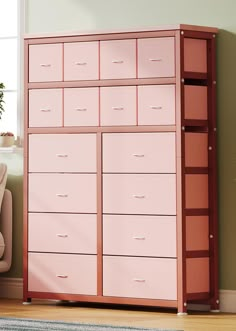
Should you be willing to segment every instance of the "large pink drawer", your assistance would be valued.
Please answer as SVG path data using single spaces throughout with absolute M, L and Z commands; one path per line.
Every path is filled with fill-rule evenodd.
M 138 78 L 159 77 L 175 77 L 175 42 L 174 37 L 163 37 L 161 38 L 152 38 L 138 39 Z
M 28 250 L 31 251 L 47 252 L 70 253 L 97 254 L 97 234 L 96 215 L 82 214 L 35 213 L 29 213 L 28 218 L 28 225 L 29 229 L 28 236 Z
M 97 80 L 99 77 L 99 45 L 98 41 L 94 41 L 90 42 L 86 42 L 64 43 L 64 81 L 77 80 Z
M 63 44 L 59 43 L 60 44 L 52 44 L 30 45 L 29 48 L 29 82 L 36 82 L 57 81 L 62 81 L 63 74 L 62 70 L 63 64 Z
M 165 257 L 176 257 L 176 216 L 161 216 L 117 215 L 103 215 L 103 254 L 108 255 L 119 255 L 142 256 Z
M 69 212 L 92 213 L 97 213 L 96 198 L 96 174 L 69 174 L 37 173 L 30 173 L 28 176 L 29 184 L 28 197 L 28 210 L 31 212 Z
M 103 256 L 103 295 L 106 296 L 143 298 L 154 299 L 173 300 L 177 299 L 177 269 L 176 259 L 156 258 L 123 257 Z
M 99 89 L 95 87 L 96 88 L 68 88 L 64 89 L 64 126 L 99 126 Z
M 175 85 L 156 85 L 144 86 L 138 86 L 138 125 L 175 125 Z
M 130 39 L 128 40 L 116 40 L 100 41 L 100 79 L 111 79 L 132 78 L 136 78 L 136 39 Z
M 96 172 L 96 134 L 31 134 L 29 137 L 29 172 Z
M 63 120 L 62 108 L 63 104 L 63 96 L 62 89 L 33 89 L 29 91 L 29 127 L 57 127 L 62 126 Z
M 103 213 L 120 214 L 149 214 L 172 215 L 176 215 L 176 176 L 173 174 L 103 174 Z
M 62 293 L 76 294 L 95 295 L 97 294 L 97 259 L 96 255 L 85 255 L 63 254 L 32 253 L 31 253 L 28 253 L 28 291 Z
M 126 86 L 124 87 L 101 87 L 100 92 L 100 109 L 101 125 L 104 126 L 134 125 L 136 125 L 136 86 Z
M 158 173 L 176 173 L 175 133 L 171 132 L 161 132 L 157 133 L 103 133 L 103 172 L 112 173 Z

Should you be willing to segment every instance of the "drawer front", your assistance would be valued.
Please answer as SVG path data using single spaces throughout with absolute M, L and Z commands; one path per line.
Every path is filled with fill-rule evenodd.
M 185 85 L 184 88 L 184 115 L 185 119 L 207 120 L 208 116 L 207 86 L 199 86 Z
M 103 126 L 136 125 L 136 86 L 127 86 L 125 87 L 102 87 L 100 96 L 101 108 L 101 125 Z
M 62 126 L 62 118 L 63 120 L 62 110 L 63 96 L 62 89 L 34 89 L 29 91 L 29 127 L 57 127 Z
M 64 126 L 99 126 L 99 88 L 68 88 L 64 90 Z
M 97 256 L 81 255 L 35 253 L 28 253 L 28 291 L 75 294 L 96 295 L 97 293 Z
M 207 71 L 207 40 L 198 39 L 190 38 L 184 38 L 184 71 L 191 72 L 197 72 L 206 73 Z
M 66 253 L 96 254 L 97 250 L 96 219 L 96 215 L 80 214 L 59 214 L 51 213 L 47 214 L 43 213 L 30 213 L 28 219 L 29 232 L 28 237 L 28 250 L 30 251 Z
M 139 298 L 160 299 L 167 300 L 177 300 L 177 274 L 176 270 L 177 266 L 175 259 L 168 259 L 128 257 L 121 257 L 105 256 L 103 259 L 104 266 L 103 275 L 103 295 L 106 296 L 128 297 Z
M 138 86 L 138 125 L 175 125 L 175 89 L 174 85 L 153 85 L 149 86 Z
M 96 172 L 96 134 L 31 134 L 29 137 L 29 172 Z
M 103 213 L 120 214 L 149 214 L 172 215 L 176 215 L 176 176 L 172 174 L 103 174 Z
M 128 40 L 122 40 L 100 41 L 100 73 L 101 79 L 108 79 L 131 78 L 136 78 L 136 39 L 130 39 Z
M 208 167 L 208 133 L 199 133 L 187 132 L 184 134 L 185 144 L 185 166 L 188 167 Z
M 175 42 L 173 37 L 166 37 L 164 38 L 152 38 L 138 39 L 138 78 L 159 77 L 175 77 Z
M 87 42 L 65 43 L 64 46 L 64 80 L 68 81 L 73 80 L 97 80 L 99 77 L 99 57 L 98 52 L 99 48 L 99 44 L 96 40 L 92 42 Z
M 209 207 L 209 179 L 207 174 L 186 174 L 185 177 L 185 207 L 191 209 L 208 209 Z
M 62 81 L 62 77 L 63 49 L 63 44 L 42 44 L 40 45 L 29 45 L 29 82 L 37 82 L 58 81 Z
M 28 206 L 30 212 L 69 212 L 92 213 L 96 213 L 97 209 L 96 202 L 96 174 L 49 174 L 31 173 L 28 177 L 29 181 Z
M 176 257 L 176 217 L 172 216 L 151 216 L 117 215 L 103 215 L 103 254 L 112 255 L 148 256 L 159 257 Z
M 118 173 L 174 173 L 176 172 L 175 149 L 175 133 L 169 132 L 170 133 L 162 132 L 157 133 L 103 133 L 103 172 Z

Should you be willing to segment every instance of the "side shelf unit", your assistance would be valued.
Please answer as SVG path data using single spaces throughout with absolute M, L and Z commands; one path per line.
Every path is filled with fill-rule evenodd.
M 178 25 L 137 31 L 107 32 L 52 36 L 25 36 L 25 115 L 24 190 L 24 302 L 37 298 L 106 303 L 154 306 L 176 308 L 180 314 L 186 312 L 188 303 L 210 304 L 211 309 L 219 309 L 218 284 L 216 129 L 216 65 L 215 60 L 216 28 L 185 25 Z

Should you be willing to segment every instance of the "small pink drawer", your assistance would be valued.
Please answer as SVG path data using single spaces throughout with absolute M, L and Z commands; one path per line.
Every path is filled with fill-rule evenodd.
M 63 117 L 62 112 L 63 96 L 62 89 L 33 89 L 29 91 L 29 124 L 28 122 L 29 127 L 58 127 L 62 126 L 62 121 Z
M 208 167 L 208 133 L 198 133 L 186 132 L 184 136 L 185 138 L 185 166 L 188 167 Z
M 131 125 L 136 125 L 136 86 L 126 86 L 124 87 L 102 87 L 100 90 L 100 101 L 101 109 L 100 107 L 101 125 L 104 126 L 108 126 Z
M 37 82 L 58 81 L 62 81 L 63 73 L 62 74 L 63 58 L 63 44 L 43 44 L 39 45 L 29 45 L 29 82 Z
M 152 85 L 148 86 L 138 86 L 138 125 L 175 125 L 175 85 Z
M 206 73 L 207 71 L 207 40 L 190 38 L 184 38 L 184 71 L 191 72 L 197 72 Z
M 176 173 L 175 144 L 175 133 L 171 132 L 161 132 L 157 133 L 103 133 L 103 172 L 106 173 Z
M 97 80 L 99 77 L 99 44 L 96 40 L 92 42 L 86 42 L 64 43 L 64 81 L 83 80 Z
M 208 115 L 207 94 L 207 87 L 205 86 L 199 86 L 185 85 L 184 88 L 184 115 L 185 119 L 206 120 L 208 119 Z
M 99 89 L 95 87 L 96 88 L 68 88 L 64 89 L 64 126 L 99 126 Z
M 96 215 L 82 214 L 76 214 L 34 213 L 29 213 L 28 222 L 29 229 L 28 240 L 28 250 L 31 251 L 49 252 L 68 253 L 96 254 L 97 251 Z
M 41 253 L 28 253 L 28 291 L 76 294 L 93 295 L 97 295 L 97 259 L 96 255 L 53 254 Z
M 173 174 L 103 174 L 103 213 L 126 214 L 148 214 L 171 215 L 176 215 L 176 176 Z
M 185 176 L 185 189 L 186 195 L 185 202 L 186 208 L 192 209 L 196 209 L 198 208 L 202 209 L 206 209 L 209 207 L 208 182 L 208 175 L 206 174 L 188 174 L 186 175 Z
M 118 40 L 100 41 L 100 79 L 111 79 L 132 78 L 136 78 L 136 39 L 130 39 L 128 40 Z
M 210 273 L 210 260 L 207 256 L 206 258 L 190 258 L 186 259 L 186 277 L 187 293 L 200 293 L 209 292 L 210 290 L 210 281 L 209 277 Z
M 29 137 L 29 172 L 88 172 L 86 173 L 96 172 L 96 134 L 31 134 Z
M 202 216 L 186 216 L 186 250 L 188 251 L 209 250 L 209 216 L 204 216 L 200 215 Z
M 103 256 L 103 295 L 106 296 L 143 298 L 154 299 L 173 300 L 177 300 L 177 266 L 176 259 L 154 258 L 124 257 Z
M 28 200 L 28 210 L 31 212 L 69 212 L 92 213 L 97 213 L 96 198 L 96 174 L 62 174 L 42 173 L 30 173 L 28 176 L 29 183 Z
M 176 257 L 176 216 L 163 216 L 115 215 L 103 215 L 103 254 L 108 255 L 119 255 L 142 256 L 165 257 Z
M 175 41 L 173 37 L 160 37 L 158 38 L 152 38 L 138 39 L 138 78 L 159 77 L 175 77 Z

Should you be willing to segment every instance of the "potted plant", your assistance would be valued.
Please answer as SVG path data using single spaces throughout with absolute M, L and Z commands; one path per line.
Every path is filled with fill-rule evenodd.
M 9 147 L 13 145 L 15 140 L 14 135 L 12 132 L 0 132 L 0 146 L 3 147 Z M 5 87 L 3 83 L 0 83 L 0 120 L 2 117 L 2 113 L 5 111 L 4 106 L 5 101 L 4 100 L 4 94 L 3 90 Z

